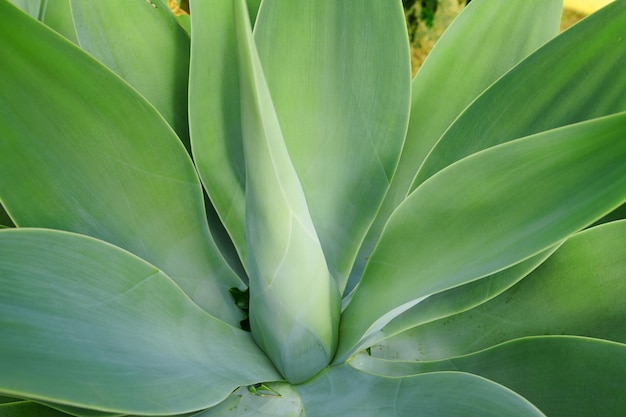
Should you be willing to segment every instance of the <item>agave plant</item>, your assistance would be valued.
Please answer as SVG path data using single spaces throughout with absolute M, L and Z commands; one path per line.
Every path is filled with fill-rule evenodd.
M 191 1 L 191 25 L 184 28 L 161 0 L 13 2 L 0 0 L 0 201 L 4 209 L 0 238 L 0 416 L 114 416 L 131 415 L 256 416 L 620 416 L 626 414 L 626 267 L 624 206 L 626 194 L 626 1 L 618 0 L 559 35 L 560 0 L 472 1 L 446 32 L 412 81 L 402 1 L 262 0 Z

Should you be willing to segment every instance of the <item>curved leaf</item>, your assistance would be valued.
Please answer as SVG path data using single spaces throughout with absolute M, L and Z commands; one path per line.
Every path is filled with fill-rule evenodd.
M 557 417 L 617 416 L 626 414 L 626 400 L 623 383 L 626 377 L 626 345 L 595 339 L 565 336 L 548 336 L 517 339 L 470 355 L 434 362 L 413 361 L 409 362 L 385 361 L 361 355 L 352 362 L 355 367 L 364 371 L 396 377 L 426 372 L 459 371 L 477 374 L 508 387 L 531 401 L 547 415 Z
M 246 228 L 249 254 L 250 306 L 250 324 L 255 339 L 273 361 L 284 376 L 293 384 L 308 380 L 328 364 L 332 358 L 336 347 L 340 305 L 340 295 L 334 278 L 330 275 L 299 180 L 288 154 L 255 47 L 244 0 L 239 0 L 235 6 L 235 17 L 239 50 L 242 126 L 246 173 Z
M 446 166 L 470 154 L 507 141 L 561 126 L 625 111 L 626 107 L 626 57 L 624 51 L 626 40 L 626 2 L 616 1 L 566 31 L 522 62 L 479 97 L 455 122 L 436 145 L 420 170 L 411 189 L 415 189 L 424 180 Z
M 90 235 L 125 248 L 167 272 L 201 306 L 212 314 L 233 324 L 240 322 L 241 313 L 230 300 L 228 289 L 244 285 L 221 257 L 209 233 L 203 204 L 201 187 L 190 158 L 173 132 L 153 107 L 112 73 L 72 44 L 4 2 L 0 2 L 0 49 L 7 53 L 0 77 L 0 122 L 4 128 L 0 146 L 0 199 L 17 225 L 56 228 Z
M 386 339 L 414 327 L 462 312 L 481 304 L 497 296 L 521 280 L 535 269 L 557 250 L 559 244 L 511 267 L 487 277 L 432 295 L 397 317 L 366 341 L 365 345 L 370 346 L 380 340 Z
M 383 416 L 406 417 L 437 417 L 460 416 L 469 417 L 544 416 L 539 410 L 519 395 L 498 384 L 471 374 L 455 372 L 439 372 L 401 378 L 392 378 L 361 372 L 346 364 L 338 367 L 331 367 L 311 382 L 296 387 L 302 396 L 306 417 L 376 417 Z
M 411 88 L 411 112 L 408 130 L 401 157 L 390 188 L 359 257 L 361 261 L 350 279 L 355 285 L 365 265 L 364 259 L 370 255 L 386 222 L 394 209 L 406 198 L 415 174 L 432 147 L 458 115 L 487 87 L 521 60 L 558 33 L 562 4 L 562 0 L 540 0 L 504 2 L 473 0 L 453 22 L 438 41 L 413 80 Z
M 394 202 L 392 209 L 405 199 L 417 170 L 435 143 L 463 110 L 469 104 L 491 84 L 540 46 L 558 34 L 563 0 L 536 0 L 516 2 L 494 2 L 487 0 L 475 0 L 466 7 L 445 32 L 428 56 L 412 83 L 412 102 L 410 123 L 400 162 L 388 197 Z
M 145 97 L 160 113 L 176 132 L 185 145 L 189 148 L 189 131 L 187 115 L 188 99 L 188 84 L 190 45 L 189 37 L 166 6 L 165 1 L 117 0 L 98 1 L 80 0 L 72 0 L 71 6 L 79 44 L 85 50 L 123 78 Z
M 211 2 L 190 0 L 192 22 L 190 76 L 189 83 L 189 113 L 193 155 L 199 173 L 208 195 L 219 217 L 230 237 L 243 264 L 247 266 L 248 260 L 245 226 L 245 167 L 244 163 L 241 124 L 241 110 L 239 86 L 239 67 L 234 19 L 234 1 Z
M 536 270 L 511 289 L 482 305 L 463 313 L 419 327 L 388 340 L 385 357 L 395 357 L 402 351 L 405 359 L 432 360 L 471 353 L 509 340 L 526 336 L 550 334 L 554 335 L 567 334 L 594 337 L 626 343 L 626 327 L 622 325 L 626 316 L 626 305 L 623 301 L 623 295 L 626 291 L 626 257 L 623 244 L 626 233 L 626 221 L 619 221 L 591 228 L 572 237 L 550 258 Z
M 396 211 L 387 225 L 377 247 L 370 258 L 359 287 L 343 315 L 341 325 L 340 358 L 345 359 L 359 339 L 379 330 L 391 319 L 430 295 L 494 273 L 535 255 L 569 236 L 626 201 L 626 144 L 626 112 L 616 115 L 546 132 L 504 144 L 473 155 L 445 169 L 418 188 Z
M 343 288 L 361 243 L 387 190 L 398 160 L 408 122 L 410 82 L 410 64 L 408 42 L 401 2 L 372 0 L 355 2 L 320 0 L 303 2 L 264 0 L 256 23 L 254 35 L 262 65 L 287 147 L 303 188 L 315 226 L 331 272 Z
M 164 274 L 155 267 L 112 245 L 85 236 L 43 229 L 13 229 L 0 232 L 0 324 L 3 336 L 0 340 L 0 357 L 5 358 L 0 375 L 0 390 L 3 394 L 54 402 L 83 408 L 131 414 L 176 414 L 205 408 L 224 400 L 236 387 L 281 378 L 254 343 L 250 334 L 230 326 L 201 310 Z
M 74 43 L 78 45 L 78 40 L 72 14 L 71 6 L 70 4 L 71 0 L 46 0 L 42 21 L 48 26 L 56 31 Z

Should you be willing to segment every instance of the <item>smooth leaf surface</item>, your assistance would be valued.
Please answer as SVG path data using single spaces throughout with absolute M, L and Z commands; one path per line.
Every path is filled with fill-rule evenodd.
M 517 339 L 470 355 L 434 362 L 413 361 L 409 362 L 385 361 L 361 355 L 353 360 L 354 366 L 366 372 L 379 373 L 389 376 L 413 375 L 424 372 L 459 371 L 477 374 L 510 388 L 536 405 L 548 416 L 559 417 L 616 416 L 623 415 L 626 410 L 623 382 L 626 376 L 626 345 L 597 339 L 565 336 L 546 336 Z
M 619 221 L 588 229 L 567 240 L 559 250 L 536 270 L 511 289 L 486 303 L 466 312 L 416 328 L 388 340 L 386 348 L 379 353 L 385 357 L 418 360 L 434 360 L 471 353 L 513 339 L 528 336 L 549 334 L 556 335 L 566 334 L 593 337 L 626 343 L 626 326 L 621 325 L 626 317 L 626 305 L 623 301 L 623 296 L 626 291 L 626 257 L 623 244 L 626 233 L 626 221 Z
M 239 57 L 242 127 L 246 172 L 246 228 L 249 254 L 250 322 L 253 336 L 285 377 L 292 383 L 304 382 L 316 374 L 331 361 L 336 347 L 340 305 L 340 295 L 334 278 L 330 275 L 319 240 L 312 222 L 306 200 L 286 147 L 256 50 L 244 0 L 239 0 L 235 7 L 235 16 Z
M 394 209 L 406 198 L 416 172 L 435 143 L 464 108 L 492 83 L 541 45 L 558 33 L 562 4 L 562 0 L 538 0 L 507 2 L 499 2 L 475 0 L 466 7 L 447 29 L 437 42 L 411 83 L 411 110 L 409 126 L 399 163 L 388 193 L 359 257 L 360 262 L 353 273 L 351 280 L 354 285 L 362 273 L 366 258 L 371 252 L 378 239 L 384 225 Z
M 442 168 L 470 154 L 507 141 L 550 129 L 619 112 L 626 111 L 626 53 L 626 1 L 616 1 L 564 32 L 521 63 L 479 97 L 455 122 L 437 144 L 419 172 L 412 189 Z
M 297 387 L 303 399 L 306 417 L 377 417 L 381 416 L 406 417 L 427 417 L 462 416 L 468 417 L 543 416 L 541 412 L 519 395 L 495 383 L 471 374 L 456 372 L 441 372 L 401 378 L 392 378 L 374 375 L 356 370 L 347 365 L 330 368 L 311 382 Z
M 83 408 L 132 414 L 174 414 L 206 408 L 221 401 L 236 387 L 279 378 L 273 367 L 254 343 L 249 334 L 212 317 L 195 305 L 170 278 L 153 266 L 114 246 L 89 237 L 51 230 L 22 228 L 0 231 L 0 320 L 3 336 L 0 340 L 0 357 L 5 358 L 0 375 L 0 390 L 3 394 L 54 402 Z
M 119 0 L 111 0 L 94 2 L 89 0 L 72 0 L 71 8 L 74 18 L 79 44 L 86 51 L 115 72 L 130 84 L 153 104 L 178 135 L 185 145 L 189 148 L 189 131 L 187 114 L 188 102 L 188 84 L 190 45 L 189 35 L 185 32 L 167 7 L 165 1 Z
M 494 2 L 487 0 L 476 0 L 469 4 L 449 27 L 430 53 L 412 83 L 411 117 L 403 152 L 390 192 L 394 207 L 405 199 L 417 170 L 438 139 L 462 111 L 491 84 L 531 53 L 558 34 L 562 5 L 562 0 L 536 0 L 517 2 Z M 475 63 L 489 63 L 484 66 Z
M 459 313 L 481 304 L 497 296 L 520 281 L 553 254 L 559 245 L 555 246 L 511 267 L 487 277 L 432 295 L 404 313 L 394 319 L 377 333 L 367 340 L 365 345 L 370 346 L 381 340 L 386 339 L 414 327 Z
M 208 229 L 200 184 L 189 156 L 174 133 L 149 103 L 111 72 L 72 44 L 4 2 L 0 2 L 0 49 L 5 58 L 0 76 L 0 122 L 4 129 L 0 144 L 0 200 L 17 225 L 63 229 L 93 236 L 125 248 L 162 269 L 178 282 L 194 301 L 212 314 L 233 324 L 240 322 L 241 313 L 230 301 L 228 288 L 244 286 L 221 256 L 212 239 Z
M 408 121 L 410 85 L 410 66 L 408 41 L 401 2 L 371 0 L 355 2 L 324 0 L 301 2 L 264 0 L 257 19 L 254 34 L 262 65 L 288 150 L 299 177 L 331 272 L 343 288 L 359 248 L 387 189 L 398 160 Z
M 69 40 L 78 45 L 78 40 L 72 14 L 71 5 L 70 6 L 71 0 L 46 0 L 44 10 L 42 21 L 48 26 L 64 36 Z
M 248 261 L 245 222 L 245 166 L 243 155 L 239 77 L 239 67 L 234 19 L 234 2 L 210 2 L 192 0 L 190 4 L 192 12 L 191 57 L 189 87 L 189 119 L 193 156 L 204 186 L 217 213 L 234 244 L 236 251 L 245 266 Z
M 392 318 L 416 304 L 425 297 L 494 273 L 535 255 L 588 225 L 626 201 L 626 143 L 623 139 L 626 134 L 626 112 L 616 115 L 546 132 L 501 145 L 473 155 L 445 169 L 418 188 L 396 211 L 385 228 L 379 244 L 370 258 L 360 285 L 342 317 L 340 359 L 345 359 L 359 339 L 379 330 Z

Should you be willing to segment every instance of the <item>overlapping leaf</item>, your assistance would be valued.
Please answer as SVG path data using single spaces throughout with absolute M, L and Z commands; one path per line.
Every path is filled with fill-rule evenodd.
M 234 5 L 239 57 L 242 127 L 246 174 L 246 230 L 249 254 L 250 302 L 250 323 L 255 338 L 289 381 L 299 383 L 308 380 L 331 361 L 336 347 L 340 304 L 340 294 L 335 280 L 329 272 L 319 240 L 311 219 L 304 194 L 287 150 L 256 50 L 244 0 L 240 0 Z
M 398 357 L 406 359 L 434 360 L 466 354 L 517 338 L 526 336 L 550 334 L 554 335 L 567 334 L 594 337 L 626 343 L 626 327 L 619 325 L 626 314 L 626 305 L 623 301 L 623 296 L 626 291 L 626 259 L 623 242 L 626 231 L 626 220 L 591 228 L 572 237 L 550 258 L 535 271 L 515 286 L 489 302 L 463 313 L 419 327 L 388 340 L 385 351 L 381 352 L 385 357 Z
M 394 209 L 405 199 L 417 170 L 432 147 L 457 116 L 487 87 L 521 60 L 558 33 L 562 4 L 561 0 L 533 0 L 529 1 L 503 2 L 475 1 L 469 4 L 447 29 L 428 56 L 412 83 L 411 111 L 409 127 L 399 163 L 389 191 L 359 257 L 359 262 L 351 278 L 351 284 L 355 285 L 363 270 L 365 262 L 378 239 L 384 225 Z
M 405 377 L 387 377 L 359 371 L 347 365 L 330 368 L 310 382 L 296 387 L 303 397 L 305 413 L 307 417 L 376 417 L 383 416 L 406 417 L 427 417 L 462 416 L 469 417 L 544 416 L 539 410 L 522 397 L 506 388 L 493 382 L 471 374 L 456 372 L 441 372 Z
M 198 307 L 164 274 L 153 266 L 114 246 L 92 238 L 58 231 L 22 228 L 0 231 L 0 326 L 3 336 L 0 340 L 0 357 L 12 359 L 3 362 L 0 377 L 0 392 L 7 395 L 38 399 L 77 407 L 131 414 L 175 414 L 206 408 L 223 400 L 236 387 L 280 378 L 269 361 L 257 347 L 249 334 L 212 317 Z
M 620 112 L 626 111 L 626 56 L 624 52 L 626 40 L 626 2 L 616 1 L 563 33 L 521 63 L 479 97 L 455 122 L 445 133 L 422 166 L 411 189 L 415 189 L 419 184 L 439 170 L 463 157 L 503 142 L 561 126 Z
M 418 188 L 394 213 L 366 267 L 360 286 L 343 314 L 339 358 L 345 358 L 361 338 L 379 330 L 391 319 L 430 295 L 478 279 L 508 267 L 552 246 L 626 201 L 626 142 L 622 140 L 626 133 L 626 112 L 616 115 L 546 132 L 501 145 L 473 155 L 445 169 Z
M 116 244 L 153 263 L 173 277 L 196 302 L 214 315 L 236 325 L 242 314 L 230 301 L 228 288 L 243 285 L 219 254 L 208 230 L 200 184 L 189 156 L 174 133 L 154 108 L 110 71 L 75 46 L 5 2 L 0 2 L 0 49 L 3 55 L 3 66 L 0 75 L 0 121 L 3 130 L 0 145 L 0 199 L 17 225 L 55 228 L 87 234 Z
M 367 372 L 397 377 L 427 372 L 449 371 L 453 370 L 477 374 L 508 387 L 531 401 L 550 417 L 620 416 L 626 408 L 626 398 L 623 394 L 623 378 L 626 371 L 626 345 L 597 339 L 563 336 L 544 336 L 518 339 L 470 355 L 433 362 L 415 361 L 407 362 L 382 360 L 360 355 L 352 361 L 355 367 Z
M 189 36 L 178 23 L 166 5 L 166 0 L 143 1 L 109 0 L 105 1 L 71 0 L 71 6 L 79 44 L 86 51 L 122 77 L 146 98 L 168 122 L 176 132 L 185 145 L 189 148 L 189 131 L 187 115 L 188 99 L 188 83 L 190 44 Z

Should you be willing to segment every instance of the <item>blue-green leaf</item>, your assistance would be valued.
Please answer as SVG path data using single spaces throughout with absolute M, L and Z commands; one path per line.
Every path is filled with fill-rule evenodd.
M 422 184 L 394 213 L 368 263 L 359 287 L 342 316 L 339 359 L 345 359 L 361 338 L 379 330 L 390 320 L 428 296 L 487 276 L 531 257 L 564 239 L 620 205 L 626 200 L 626 129 L 626 112 L 515 140 L 475 154 L 448 167 Z
M 250 334 L 214 318 L 194 304 L 172 280 L 155 267 L 121 249 L 90 237 L 52 230 L 22 228 L 0 231 L 0 314 L 2 371 L 0 375 L 0 393 L 83 408 L 127 414 L 175 414 L 203 409 L 224 400 L 236 387 L 281 378 L 253 341 Z
M 148 102 L 114 74 L 74 45 L 3 1 L 0 5 L 0 48 L 7 57 L 0 73 L 0 122 L 3 136 L 0 142 L 0 200 L 18 226 L 48 227 L 86 234 L 105 240 L 130 251 L 162 269 L 178 282 L 194 301 L 215 316 L 236 325 L 241 318 L 241 312 L 230 302 L 229 287 L 244 287 L 241 281 L 221 257 L 210 235 L 203 203 L 201 186 L 189 156 L 171 128 Z

